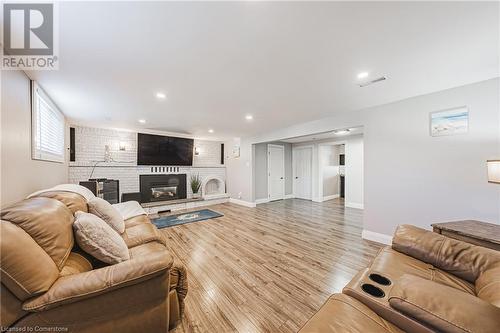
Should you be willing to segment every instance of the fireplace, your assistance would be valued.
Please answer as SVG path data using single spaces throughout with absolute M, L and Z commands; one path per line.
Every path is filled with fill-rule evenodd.
M 159 201 L 165 201 L 183 199 L 187 198 L 187 180 L 186 174 L 169 174 L 167 175 L 140 175 L 140 184 L 141 202 L 144 203 Z

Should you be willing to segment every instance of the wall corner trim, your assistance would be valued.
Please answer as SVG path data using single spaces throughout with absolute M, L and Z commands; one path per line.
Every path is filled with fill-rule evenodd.
M 229 201 L 231 203 L 247 207 L 251 208 L 255 208 L 256 207 L 256 203 L 254 202 L 250 202 L 238 199 L 232 198 L 230 198 Z
M 293 194 L 286 194 L 284 198 L 285 199 L 291 199 L 295 198 Z
M 362 238 L 368 240 L 387 245 L 391 245 L 392 243 L 392 236 L 375 232 L 363 229 L 362 234 Z
M 364 204 L 360 203 L 349 202 L 345 202 L 345 207 L 360 209 L 364 209 Z

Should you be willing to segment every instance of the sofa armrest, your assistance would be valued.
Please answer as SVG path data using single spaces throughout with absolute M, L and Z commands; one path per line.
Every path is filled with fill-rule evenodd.
M 389 302 L 392 307 L 408 316 L 412 317 L 424 324 L 443 332 L 498 332 L 500 325 L 500 308 L 494 306 L 480 299 L 474 295 L 466 293 L 457 289 L 415 276 L 411 275 L 405 274 L 396 282 L 389 295 Z
M 170 271 L 170 276 L 171 278 L 170 282 L 171 284 L 171 288 L 175 289 L 178 296 L 179 306 L 179 316 L 182 317 L 184 310 L 185 305 L 184 301 L 186 297 L 188 290 L 188 284 L 186 268 L 183 264 L 175 262 L 172 267 Z
M 395 232 L 392 244 L 393 249 L 439 268 L 470 282 L 474 283 L 477 278 L 485 271 L 493 266 L 500 265 L 500 252 L 457 240 L 429 231 L 410 225 L 400 225 Z
M 159 251 L 143 257 L 136 258 L 113 265 L 87 272 L 61 277 L 55 282 L 47 292 L 42 295 L 27 301 L 22 305 L 24 310 L 33 312 L 44 311 L 57 306 L 75 302 L 102 294 L 114 290 L 139 283 L 169 271 L 173 263 L 173 256 L 167 251 Z

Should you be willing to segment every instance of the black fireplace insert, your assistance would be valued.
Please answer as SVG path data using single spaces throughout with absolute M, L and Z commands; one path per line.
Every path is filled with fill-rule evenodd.
M 141 203 L 145 203 L 159 201 L 165 201 L 183 199 L 187 199 L 187 179 L 186 174 L 163 174 L 161 175 L 140 175 L 140 183 Z

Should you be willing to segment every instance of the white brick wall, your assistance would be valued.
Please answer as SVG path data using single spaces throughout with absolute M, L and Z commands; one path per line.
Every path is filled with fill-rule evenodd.
M 216 166 L 221 166 L 220 162 L 221 150 L 221 142 L 215 141 L 210 141 L 200 140 L 194 139 L 194 146 L 197 147 L 200 153 L 199 155 L 193 155 L 193 166 L 197 167 Z
M 84 127 L 75 127 L 75 162 L 70 162 L 69 173 L 69 182 L 74 183 L 89 179 L 96 161 L 104 161 L 105 144 L 110 146 L 112 162 L 99 162 L 93 172 L 92 178 L 103 178 L 118 179 L 120 183 L 120 193 L 139 192 L 139 175 L 156 173 L 165 174 L 172 173 L 187 174 L 188 182 L 188 199 L 193 195 L 189 185 L 189 178 L 191 174 L 200 174 L 202 180 L 213 177 L 217 177 L 225 181 L 226 177 L 226 167 L 220 164 L 220 142 L 214 141 L 194 140 L 194 145 L 199 148 L 200 154 L 193 157 L 193 167 L 175 167 L 179 170 L 156 172 L 149 166 L 137 166 L 137 133 L 107 129 Z M 120 142 L 125 144 L 126 151 L 119 151 Z
M 78 165 L 92 165 L 96 161 L 104 161 L 105 144 L 109 146 L 111 151 L 111 156 L 114 161 L 122 162 L 136 165 L 137 157 L 137 133 L 117 130 L 85 127 L 75 127 L 75 154 L 76 162 L 71 162 L 69 166 Z M 124 143 L 126 150 L 121 152 L 119 149 L 120 142 Z

